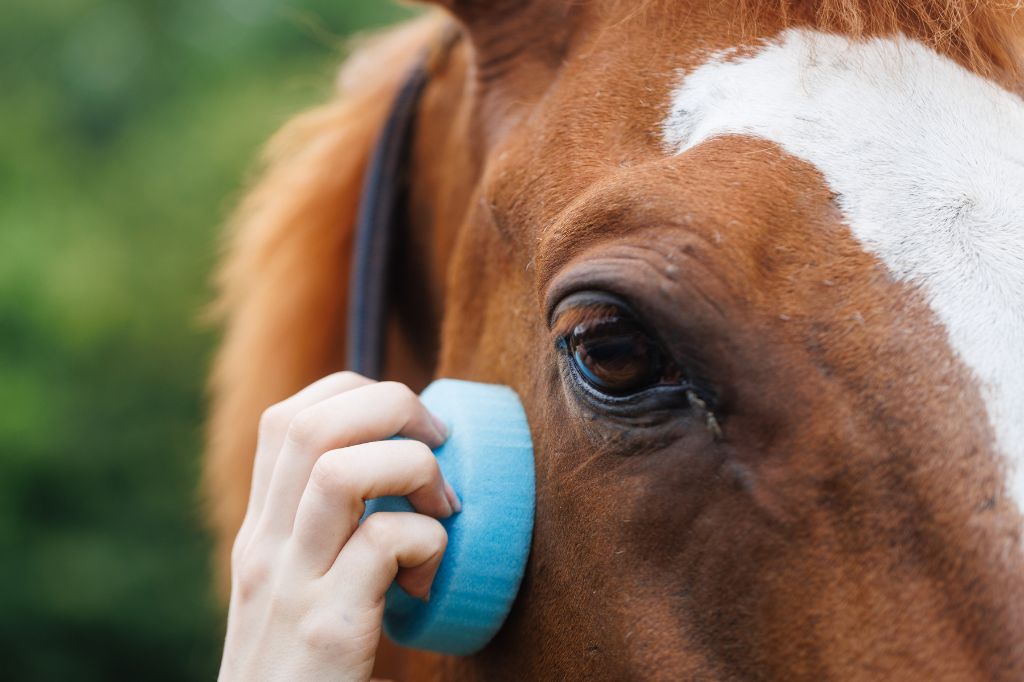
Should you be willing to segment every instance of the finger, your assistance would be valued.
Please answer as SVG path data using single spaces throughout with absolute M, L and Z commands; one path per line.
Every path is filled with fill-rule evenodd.
M 364 512 L 364 500 L 389 495 L 405 496 L 418 512 L 437 518 L 447 518 L 455 511 L 435 456 L 425 444 L 411 440 L 391 440 L 368 443 L 329 452 L 320 457 L 315 464 L 297 510 L 291 545 L 295 565 L 305 574 L 319 577 L 327 572 L 356 528 Z
M 309 385 L 297 393 L 265 410 L 259 423 L 259 437 L 255 456 L 249 506 L 247 517 L 258 518 L 264 503 L 275 463 L 284 442 L 290 423 L 299 412 L 324 400 L 362 386 L 374 383 L 374 381 L 353 372 L 344 371 L 331 374 Z
M 334 593 L 340 603 L 372 608 L 382 603 L 387 589 L 397 576 L 399 585 L 412 596 L 426 599 L 447 545 L 447 533 L 436 519 L 410 512 L 379 512 L 371 515 L 362 523 L 342 550 L 326 577 L 335 586 Z
M 424 442 L 433 447 L 439 446 L 444 439 L 438 423 L 415 394 L 406 386 L 393 382 L 381 382 L 353 389 L 304 409 L 292 420 L 281 453 L 276 460 L 259 526 L 267 533 L 285 535 L 291 532 L 298 503 L 307 484 L 315 462 L 326 451 L 401 435 Z

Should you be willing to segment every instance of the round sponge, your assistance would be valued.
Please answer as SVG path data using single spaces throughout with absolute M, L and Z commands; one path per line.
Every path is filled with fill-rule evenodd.
M 384 621 L 385 633 L 399 645 L 454 655 L 468 655 L 479 651 L 494 637 L 511 609 L 522 578 L 529 552 L 533 524 L 535 487 L 532 443 L 526 417 L 517 395 L 508 387 L 446 379 L 433 382 L 422 394 L 422 401 L 448 425 L 449 439 L 435 453 L 442 471 L 461 499 L 463 511 L 442 522 L 448 533 L 448 546 L 435 579 L 428 604 L 410 596 L 394 583 L 387 594 Z M 379 511 L 411 511 L 411 507 L 404 498 L 385 497 L 367 502 L 367 515 Z

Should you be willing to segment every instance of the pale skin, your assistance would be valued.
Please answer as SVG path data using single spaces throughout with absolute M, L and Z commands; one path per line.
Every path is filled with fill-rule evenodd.
M 231 600 L 220 680 L 311 680 L 368 681 L 381 635 L 385 591 L 395 579 L 411 595 L 426 599 L 446 546 L 447 536 L 439 521 L 461 509 L 456 494 L 443 478 L 431 449 L 439 446 L 446 437 L 444 424 L 427 410 L 412 391 L 400 383 L 372 381 L 354 373 L 344 372 L 327 376 L 267 410 L 261 419 L 248 509 L 233 548 Z M 417 513 L 376 513 L 360 525 L 365 500 L 384 495 L 406 495 Z M 398 434 L 405 440 L 386 440 Z

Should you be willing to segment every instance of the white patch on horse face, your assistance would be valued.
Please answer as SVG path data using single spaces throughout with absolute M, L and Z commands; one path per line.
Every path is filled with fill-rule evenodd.
M 997 444 L 1012 466 L 1007 490 L 1024 510 L 1024 101 L 918 43 L 902 37 L 854 42 L 839 36 L 792 28 L 751 56 L 740 58 L 720 53 L 686 76 L 672 95 L 670 114 L 663 125 L 664 141 L 678 154 L 716 135 L 737 134 L 766 138 L 821 171 L 851 230 L 863 247 L 886 265 L 894 279 L 918 287 L 947 331 L 950 345 L 978 381 Z

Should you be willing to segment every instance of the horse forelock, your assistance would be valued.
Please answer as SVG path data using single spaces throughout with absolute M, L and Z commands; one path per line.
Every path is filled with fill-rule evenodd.
M 989 0 L 740 0 L 733 15 L 735 26 L 748 35 L 759 35 L 765 26 L 812 26 L 820 30 L 859 39 L 871 36 L 905 34 L 942 53 L 952 57 L 975 72 L 991 76 L 1001 72 L 1011 79 L 1019 78 L 1024 68 L 1024 22 L 1019 15 L 1024 5 L 1020 0 L 993 1 Z M 639 3 L 628 3 L 627 14 L 635 16 L 647 8 L 652 8 L 666 0 L 645 0 Z
M 941 53 L 952 57 L 975 72 L 990 76 L 1001 72 L 1012 78 L 1018 78 L 1024 65 L 1024 23 L 1016 16 L 1021 7 L 1019 0 L 1000 2 L 969 0 L 812 0 L 804 2 L 788 0 L 743 0 L 742 21 L 748 26 L 755 28 L 763 16 L 774 22 L 780 17 L 789 25 L 810 24 L 823 31 L 841 34 L 856 39 L 881 35 L 905 34 Z

